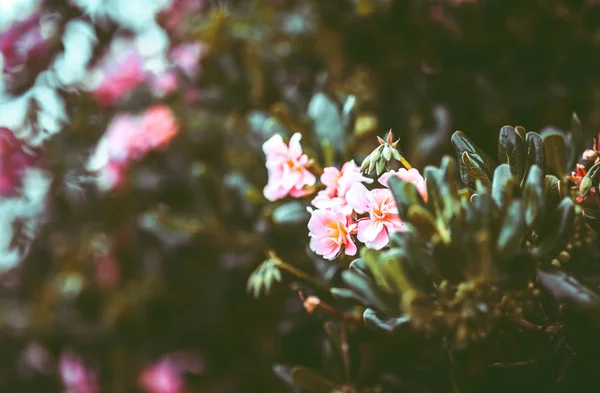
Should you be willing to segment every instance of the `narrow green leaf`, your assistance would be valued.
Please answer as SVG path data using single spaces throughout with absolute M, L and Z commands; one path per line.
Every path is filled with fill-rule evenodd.
M 490 176 L 486 173 L 485 169 L 480 165 L 479 161 L 476 156 L 472 156 L 467 152 L 463 152 L 461 159 L 461 171 L 462 179 L 466 186 L 473 191 L 477 190 L 476 189 L 476 182 L 479 181 L 485 186 L 488 187 L 491 185 Z
M 497 247 L 498 257 L 505 260 L 511 259 L 511 258 L 518 253 L 521 242 L 525 234 L 524 202 L 518 199 L 511 202 L 506 212 L 499 235 L 498 234 Z
M 492 196 L 496 204 L 501 211 L 504 211 L 513 195 L 514 189 L 517 183 L 512 173 L 511 168 L 508 164 L 502 164 L 495 169 L 492 187 Z
M 557 254 L 564 247 L 570 236 L 572 234 L 575 216 L 575 204 L 571 198 L 565 196 L 559 206 L 546 226 L 550 231 L 543 241 L 532 250 L 534 256 L 543 260 L 545 260 Z
M 547 171 L 563 180 L 567 173 L 566 170 L 566 145 L 564 136 L 560 132 L 553 130 L 547 130 L 542 132 L 541 136 L 544 142 L 547 166 Z
M 543 217 L 545 209 L 544 186 L 544 178 L 543 171 L 536 165 L 532 165 L 527 176 L 524 186 L 523 197 L 525 204 L 525 221 L 527 226 L 532 229 L 538 225 Z
M 498 146 L 498 159 L 500 164 L 508 164 L 512 173 L 516 179 L 518 184 L 520 184 L 524 176 L 525 172 L 526 159 L 527 155 L 523 138 L 518 134 L 514 127 L 509 126 L 505 126 L 500 130 Z
M 410 323 L 410 318 L 406 316 L 398 317 L 392 317 L 383 319 L 379 318 L 374 310 L 370 309 L 366 309 L 363 314 L 363 318 L 367 326 L 371 328 L 376 328 L 381 329 L 389 333 L 392 333 L 398 329 L 402 327 L 407 327 Z
M 533 165 L 537 165 L 544 173 L 546 169 L 546 154 L 543 140 L 540 135 L 534 132 L 529 132 L 526 134 L 527 154 L 527 160 L 529 166 Z

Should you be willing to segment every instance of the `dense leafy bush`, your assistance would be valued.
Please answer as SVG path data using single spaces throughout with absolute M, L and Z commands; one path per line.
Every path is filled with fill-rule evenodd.
M 588 390 L 597 369 L 597 251 L 599 166 L 597 141 L 592 142 L 597 125 L 598 11 L 595 1 L 504 1 L 286 0 L 212 1 L 200 0 L 21 0 L 0 2 L 0 338 L 3 356 L 0 391 L 145 392 L 153 393 L 295 391 L 334 392 Z

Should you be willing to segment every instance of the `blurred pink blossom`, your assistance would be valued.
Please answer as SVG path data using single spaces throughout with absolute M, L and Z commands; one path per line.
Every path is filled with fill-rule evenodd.
M 389 189 L 375 189 L 370 191 L 361 183 L 355 183 L 346 196 L 349 205 L 359 214 L 368 214 L 368 217 L 359 219 L 358 223 L 357 238 L 368 247 L 378 250 L 387 245 L 389 241 L 389 233 L 398 230 L 403 230 L 405 227 L 398 215 L 398 211 L 392 194 Z
M 140 140 L 146 143 L 143 153 L 162 147 L 170 142 L 179 132 L 179 125 L 172 110 L 167 105 L 154 105 L 146 110 L 141 120 L 140 129 Z
M 99 103 L 105 105 L 113 105 L 122 99 L 143 82 L 146 78 L 146 73 L 143 68 L 144 64 L 142 57 L 138 54 L 134 52 L 129 52 L 124 55 L 114 58 L 108 58 L 102 70 L 102 76 L 97 86 L 94 91 L 94 95 Z
M 27 168 L 33 163 L 34 157 L 26 153 L 23 148 L 23 142 L 17 139 L 9 129 L 0 127 L 0 196 L 9 196 L 13 194 L 16 187 L 20 186 L 22 178 Z
M 395 176 L 399 178 L 404 181 L 412 183 L 417 189 L 421 195 L 425 202 L 427 199 L 427 194 L 426 181 L 416 168 L 412 168 L 408 170 L 404 168 L 400 168 L 397 172 L 393 170 L 387 172 L 381 175 L 378 182 L 384 186 L 389 188 L 388 181 L 391 176 Z
M 173 0 L 169 8 L 159 16 L 159 20 L 166 29 L 170 31 L 174 31 L 181 27 L 184 23 L 185 16 L 202 9 L 205 4 L 205 0 Z
M 322 255 L 325 259 L 332 260 L 339 254 L 343 247 L 346 255 L 356 255 L 357 249 L 351 235 L 356 231 L 356 223 L 351 222 L 346 214 L 340 210 L 321 210 L 319 209 L 312 212 L 308 225 L 310 240 L 310 249 L 319 255 Z
M 204 44 L 200 42 L 194 42 L 190 43 L 186 43 L 180 44 L 171 50 L 170 57 L 174 64 L 184 72 L 188 77 L 192 78 L 198 75 L 200 68 L 200 60 L 208 52 L 208 47 Z
M 176 72 L 172 70 L 168 70 L 154 75 L 150 78 L 150 84 L 154 91 L 156 95 L 160 96 L 160 97 L 168 95 L 174 92 L 178 87 L 179 83 Z
M 99 391 L 99 387 L 96 373 L 92 370 L 88 369 L 83 362 L 80 356 L 73 352 L 66 351 L 61 354 L 59 361 L 59 372 L 63 383 L 70 393 L 95 393 Z
M 96 261 L 96 279 L 99 286 L 105 288 L 111 288 L 115 287 L 118 283 L 120 278 L 120 268 L 117 259 L 112 256 L 108 255 L 106 256 L 100 256 Z
M 0 62 L 3 66 L 4 72 L 9 72 L 24 65 L 39 61 L 45 54 L 48 48 L 47 41 L 42 35 L 40 23 L 40 14 L 35 13 L 26 19 L 15 23 L 7 30 L 0 33 L 0 53 L 3 58 L 3 62 Z
M 107 131 L 100 141 L 87 166 L 89 171 L 98 171 L 98 186 L 104 190 L 112 189 L 123 183 L 127 166 L 133 161 L 143 158 L 148 152 L 165 146 L 179 133 L 179 126 L 174 114 L 167 105 L 156 105 L 149 108 L 140 116 L 136 116 L 129 114 L 118 114 L 109 125 Z
M 162 360 L 144 369 L 140 375 L 139 380 L 140 386 L 148 393 L 179 393 L 183 391 L 184 387 L 184 380 L 179 370 L 167 360 Z
M 314 185 L 316 181 L 315 177 L 307 168 L 310 164 L 309 160 L 307 155 L 303 153 L 300 143 L 301 137 L 301 133 L 295 133 L 291 138 L 287 146 L 280 135 L 275 135 L 263 144 L 263 151 L 266 156 L 266 165 L 268 172 L 268 182 L 264 190 L 264 195 L 268 200 L 273 201 L 284 198 L 289 195 L 293 197 L 301 197 L 309 194 L 313 191 L 310 187 Z

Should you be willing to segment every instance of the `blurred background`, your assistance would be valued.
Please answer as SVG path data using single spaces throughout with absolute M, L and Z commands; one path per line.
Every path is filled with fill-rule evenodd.
M 306 210 L 297 204 L 269 205 L 261 193 L 267 179 L 261 144 L 275 133 L 302 132 L 308 146 L 323 146 L 322 139 L 332 144 L 337 162 L 351 154 L 359 163 L 385 132 L 392 128 L 407 159 L 417 168 L 439 164 L 442 154 L 452 153 L 449 137 L 454 130 L 462 130 L 487 152 L 494 155 L 498 130 L 507 123 L 538 131 L 545 127 L 567 128 L 575 111 L 592 139 L 600 125 L 600 3 L 594 0 L 567 1 L 551 0 L 420 0 L 0 0 L 0 296 L 0 392 L 68 391 L 77 393 L 294 392 L 286 382 L 285 365 L 323 366 L 322 322 L 305 312 L 299 297 L 283 285 L 275 285 L 270 296 L 255 299 L 245 291 L 248 277 L 272 248 L 293 265 L 331 275 L 335 267 L 306 256 Z M 324 152 L 316 147 L 311 153 L 323 162 Z

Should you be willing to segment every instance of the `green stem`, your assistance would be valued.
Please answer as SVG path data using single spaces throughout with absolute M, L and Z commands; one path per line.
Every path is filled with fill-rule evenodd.
M 277 267 L 287 271 L 297 277 L 313 284 L 318 287 L 325 288 L 323 289 L 329 290 L 329 286 L 324 282 L 311 276 L 304 272 L 278 259 L 275 263 Z

